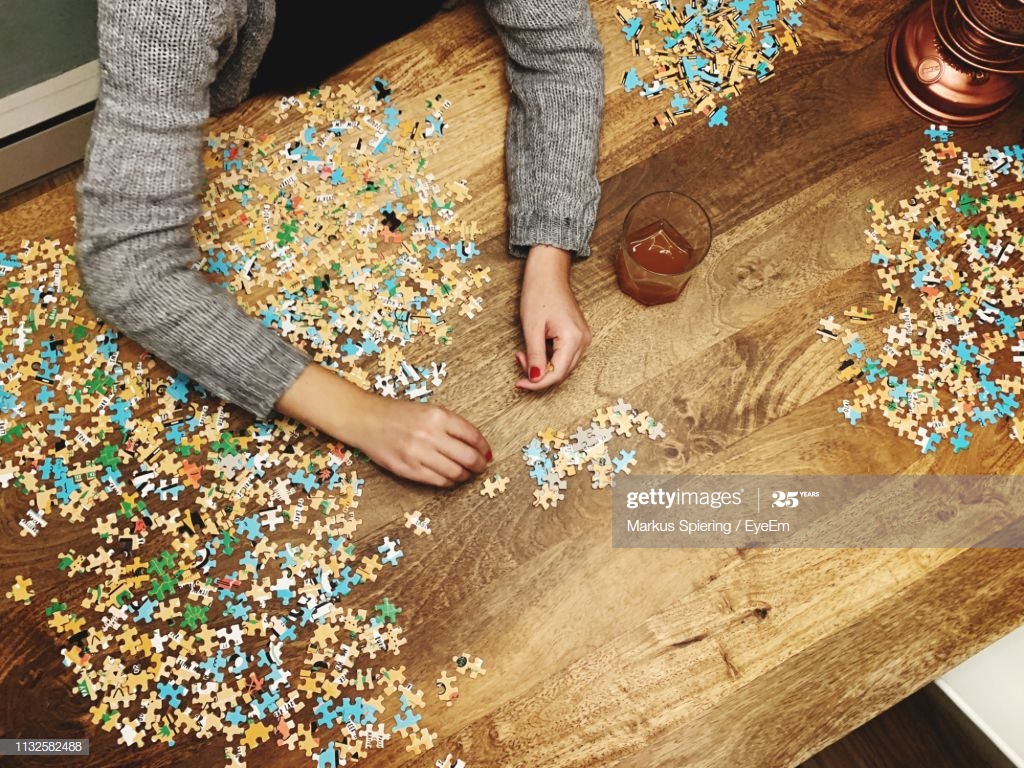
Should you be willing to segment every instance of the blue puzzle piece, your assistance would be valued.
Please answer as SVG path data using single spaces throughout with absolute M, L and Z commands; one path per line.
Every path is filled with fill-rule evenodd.
M 861 412 L 851 406 L 844 405 L 837 408 L 837 412 L 844 416 L 852 425 L 856 426 L 862 416 Z
M 339 596 L 343 597 L 349 595 L 353 587 L 362 582 L 362 577 L 358 574 L 349 566 L 345 566 L 339 573 L 338 577 L 332 592 L 332 596 Z
M 323 697 L 317 696 L 317 704 L 313 710 L 317 717 L 317 724 L 326 728 L 331 728 L 340 713 L 340 709 L 335 707 L 332 701 L 323 699 Z
M 950 441 L 951 446 L 953 447 L 954 453 L 958 453 L 968 448 L 970 444 L 969 439 L 974 436 L 967 428 L 967 424 L 959 424 L 954 430 L 954 436 Z
M 147 597 L 135 612 L 134 621 L 137 623 L 151 623 L 154 619 L 154 614 L 158 606 L 157 602 Z
M 635 68 L 631 68 L 624 76 L 622 81 L 624 89 L 628 93 L 643 85 L 643 81 L 639 77 Z
M 297 469 L 287 476 L 291 482 L 302 487 L 307 493 L 311 493 L 318 485 L 315 476 L 300 469 Z
M 923 131 L 928 140 L 934 143 L 947 142 L 953 137 L 954 133 L 953 131 L 945 127 L 939 127 L 933 124 L 928 128 Z
M 169 681 L 162 681 L 157 684 L 157 692 L 160 698 L 164 700 L 168 705 L 175 709 L 179 708 L 183 696 L 187 693 L 187 689 L 182 685 L 173 683 Z
M 1001 416 L 1007 418 L 1011 418 L 1015 415 L 1019 405 L 1013 392 L 1004 392 L 999 395 L 999 402 L 995 407 L 996 412 Z
M 1017 334 L 1017 328 L 1020 322 L 1019 318 L 1011 316 L 1002 311 L 998 320 L 997 321 L 1004 336 L 1011 337 L 1015 337 Z
M 66 429 L 71 420 L 71 416 L 67 414 L 64 407 L 54 412 L 52 410 L 48 415 L 51 423 L 45 429 L 56 436 L 61 435 Z
M 342 722 L 354 722 L 360 725 L 371 724 L 375 721 L 374 710 L 366 705 L 364 699 L 360 697 L 353 698 L 355 699 L 344 698 L 341 703 L 341 718 Z
M 235 530 L 237 534 L 244 536 L 251 541 L 255 541 L 264 538 L 264 536 L 261 531 L 261 522 L 258 515 L 254 514 L 236 521 Z
M 970 364 L 975 360 L 980 350 L 977 346 L 969 345 L 961 339 L 953 348 L 958 358 L 965 364 Z
M 336 745 L 334 741 L 330 741 L 326 747 L 317 754 L 317 768 L 337 768 L 337 763 L 338 755 Z
M 728 126 L 727 115 L 727 105 L 720 105 L 713 111 L 708 120 L 708 126 L 713 127 Z
M 636 451 L 631 451 L 621 450 L 617 457 L 612 458 L 615 473 L 621 473 L 628 470 L 630 463 L 636 458 Z
M 987 377 L 987 374 L 983 374 L 979 381 L 981 391 L 979 394 L 979 400 L 982 402 L 988 402 L 992 400 L 996 400 L 1002 392 L 998 384 Z
M 397 732 L 407 728 L 410 729 L 418 724 L 422 717 L 409 709 L 395 715 L 395 724 L 391 732 Z M 404 693 L 402 698 L 405 703 L 406 701 Z
M 383 121 L 390 131 L 398 127 L 400 123 L 399 117 L 400 111 L 394 107 L 387 107 L 384 111 L 384 116 Z
M 995 424 L 998 419 L 998 415 L 995 409 L 984 409 L 976 408 L 973 413 L 972 416 L 973 421 L 983 426 L 991 426 Z
M 773 0 L 765 0 L 762 4 L 762 9 L 757 15 L 757 20 L 760 26 L 765 26 L 770 25 L 778 16 L 778 4 Z
M 241 706 L 237 706 L 229 712 L 225 717 L 228 723 L 235 726 L 242 726 L 248 721 L 248 717 L 243 711 Z

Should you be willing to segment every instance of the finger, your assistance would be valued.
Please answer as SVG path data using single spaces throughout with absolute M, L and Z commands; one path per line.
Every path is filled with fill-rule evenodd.
M 552 370 L 549 375 L 545 377 L 544 381 L 547 386 L 551 386 L 565 380 L 573 368 L 573 362 L 577 355 L 579 348 L 579 344 L 574 344 L 557 347 L 551 360 Z
M 526 354 L 527 362 L 526 371 L 528 380 L 535 383 L 541 380 L 545 374 L 548 360 L 547 355 L 545 329 L 544 325 L 536 325 L 528 328 L 524 326 L 524 334 L 526 346 Z
M 546 375 L 538 382 L 527 382 L 530 391 L 538 391 L 547 389 L 562 382 L 572 370 L 572 362 L 574 354 L 574 346 L 556 346 L 555 352 L 548 366 Z
M 584 356 L 591 343 L 591 338 L 589 329 L 585 328 L 580 341 L 576 348 L 573 358 L 567 370 L 566 375 L 572 372 L 578 365 Z
M 537 388 L 526 377 L 528 371 L 526 354 L 521 351 L 517 351 L 516 356 L 523 373 L 523 378 L 518 379 L 515 383 L 516 387 L 521 390 L 533 390 Z
M 485 457 L 474 447 L 457 437 L 449 435 L 444 438 L 439 446 L 439 450 L 447 457 L 455 462 L 461 467 L 478 474 L 486 469 L 487 463 Z
M 538 381 L 522 380 L 516 384 L 523 389 L 531 391 L 537 391 L 549 388 L 565 380 L 574 367 L 574 361 L 578 360 L 580 349 L 584 342 L 584 336 L 571 327 L 565 334 L 554 339 L 552 343 L 553 354 L 546 367 L 546 374 Z
M 584 356 L 589 345 L 589 343 L 583 343 L 578 346 L 575 352 L 568 368 L 566 375 L 574 371 Z
M 408 474 L 408 478 L 417 482 L 428 484 L 432 486 L 446 488 L 454 485 L 453 481 L 445 477 L 431 468 L 425 466 L 421 466 L 415 471 Z
M 575 370 L 579 363 L 582 359 L 584 355 L 585 349 L 581 347 L 575 354 L 570 364 L 568 369 L 567 374 Z
M 424 466 L 432 470 L 448 480 L 451 483 L 461 483 L 470 477 L 471 473 L 464 467 L 438 450 L 431 456 L 425 460 Z
M 384 465 L 386 470 L 402 478 L 415 482 L 438 487 L 450 487 L 452 482 L 433 469 L 416 460 L 408 462 Z
M 535 382 L 531 381 L 527 378 L 521 378 L 515 382 L 515 386 L 520 390 L 533 392 L 542 390 L 546 388 L 546 384 L 543 383 L 543 379 L 541 382 Z
M 445 431 L 473 449 L 485 463 L 491 460 L 492 456 L 491 448 L 481 432 L 469 422 L 456 414 L 449 414 L 450 418 L 446 424 Z
M 545 339 L 544 350 L 544 355 L 536 366 L 540 368 L 540 373 L 539 377 L 530 377 L 530 373 L 537 373 L 530 370 L 535 366 L 530 360 L 527 355 L 523 355 L 523 362 L 521 363 L 525 375 L 515 382 L 515 386 L 521 390 L 532 391 L 539 391 L 544 389 L 548 386 L 546 380 L 548 373 L 552 370 L 550 361 L 547 357 L 547 345 Z

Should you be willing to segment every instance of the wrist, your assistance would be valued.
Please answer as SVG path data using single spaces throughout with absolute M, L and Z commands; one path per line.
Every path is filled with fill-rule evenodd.
M 318 364 L 311 363 L 277 402 L 276 409 L 282 414 L 300 421 L 308 426 L 358 448 L 363 439 L 365 420 L 374 397 L 331 370 Z
M 546 278 L 563 277 L 567 280 L 572 259 L 571 253 L 563 249 L 548 245 L 540 244 L 531 247 L 526 259 L 526 273 L 533 275 L 542 275 Z

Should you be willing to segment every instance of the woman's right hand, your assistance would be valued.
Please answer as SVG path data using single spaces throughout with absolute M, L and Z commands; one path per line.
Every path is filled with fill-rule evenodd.
M 491 449 L 479 430 L 466 420 L 441 406 L 391 399 L 364 391 L 326 368 L 311 363 L 277 403 L 277 410 L 366 453 L 369 458 L 382 467 L 407 479 L 440 487 L 449 487 L 482 472 L 492 457 Z

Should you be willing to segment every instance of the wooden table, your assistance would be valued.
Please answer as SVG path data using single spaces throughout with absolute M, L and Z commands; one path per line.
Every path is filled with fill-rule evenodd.
M 480 247 L 493 276 L 482 317 L 458 324 L 450 377 L 437 398 L 479 424 L 495 449 L 495 469 L 514 478 L 511 490 L 491 503 L 472 486 L 440 494 L 367 470 L 360 536 L 377 537 L 416 507 L 436 522 L 433 537 L 409 542 L 409 561 L 389 586 L 409 641 L 398 661 L 427 689 L 446 659 L 465 648 L 485 659 L 488 674 L 465 685 L 463 700 L 449 710 L 432 701 L 426 712 L 440 745 L 418 759 L 398 747 L 372 756 L 367 766 L 428 765 L 452 751 L 473 766 L 785 766 L 797 764 L 1017 626 L 1024 620 L 1024 555 L 1014 550 L 613 550 L 610 545 L 610 495 L 575 481 L 556 511 L 532 508 L 520 448 L 544 426 L 573 427 L 621 396 L 664 421 L 670 437 L 640 449 L 638 469 L 648 474 L 1017 473 L 1023 452 L 1002 427 L 986 430 L 967 453 L 922 456 L 914 445 L 897 437 L 873 414 L 853 430 L 834 413 L 841 396 L 833 352 L 814 340 L 817 318 L 878 294 L 863 237 L 867 200 L 904 198 L 924 176 L 917 158 L 924 126 L 892 94 L 883 71 L 887 35 L 904 10 L 859 0 L 807 4 L 799 56 L 782 55 L 775 78 L 747 89 L 730 107 L 730 127 L 712 130 L 695 117 L 664 133 L 649 125 L 653 106 L 623 92 L 618 81 L 634 61 L 619 31 L 613 0 L 594 0 L 593 7 L 605 46 L 607 104 L 600 165 L 604 194 L 590 260 L 574 267 L 574 284 L 594 332 L 593 348 L 569 382 L 540 397 L 515 391 L 517 263 L 504 257 L 503 130 L 507 100 L 500 48 L 481 9 L 469 6 L 396 42 L 343 73 L 358 83 L 383 72 L 411 103 L 444 87 L 453 132 L 432 167 L 471 181 L 473 216 L 491 239 Z M 219 765 L 221 745 L 200 742 L 130 751 L 88 722 L 88 703 L 67 693 L 72 684 L 40 612 L 65 583 L 53 564 L 62 547 L 94 547 L 85 526 L 65 526 L 33 541 L 16 536 L 14 518 L 22 498 L 5 492 L 0 543 L 0 583 L 7 589 L 16 573 L 34 576 L 38 596 L 30 608 L 2 602 L 0 735 L 92 736 L 92 756 L 74 765 Z M 715 226 L 715 247 L 677 303 L 644 310 L 617 291 L 611 261 L 625 209 L 644 191 L 671 186 L 704 202 Z M 74 189 L 67 183 L 0 215 L 0 246 L 51 235 L 69 238 Z M 959 133 L 960 142 L 971 150 L 1018 141 L 1023 101 L 994 125 Z M 272 105 L 258 99 L 216 122 L 213 131 L 239 124 L 273 128 Z M 249 765 L 307 765 L 301 754 L 260 747 Z

